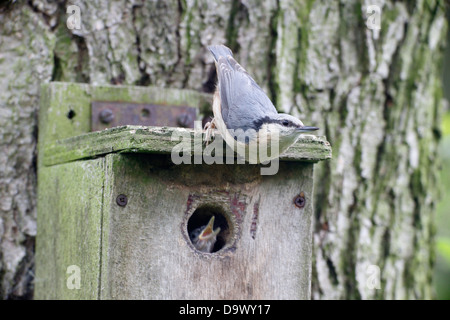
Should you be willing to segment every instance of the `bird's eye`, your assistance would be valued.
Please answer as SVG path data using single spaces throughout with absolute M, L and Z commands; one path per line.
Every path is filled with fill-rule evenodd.
M 283 126 L 289 126 L 289 123 L 291 123 L 287 120 L 283 120 L 282 123 Z

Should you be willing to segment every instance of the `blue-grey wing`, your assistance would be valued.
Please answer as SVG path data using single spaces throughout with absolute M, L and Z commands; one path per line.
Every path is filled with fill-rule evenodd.
M 273 104 L 264 92 L 242 66 L 233 58 L 230 50 L 224 46 L 213 46 L 209 48 L 216 59 L 219 84 L 219 91 L 221 99 L 221 107 L 223 120 L 229 129 L 241 129 L 246 130 L 250 128 L 254 128 L 254 123 L 269 115 L 278 114 Z

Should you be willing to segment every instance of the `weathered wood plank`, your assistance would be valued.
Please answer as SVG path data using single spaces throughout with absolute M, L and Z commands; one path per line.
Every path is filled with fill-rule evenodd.
M 100 131 L 89 133 L 47 143 L 44 149 L 44 165 L 52 165 L 82 159 L 100 156 L 114 152 L 141 153 L 161 153 L 166 154 L 171 152 L 176 145 L 180 143 L 181 139 L 175 139 L 173 142 L 171 138 L 174 133 L 179 137 L 189 134 L 194 142 L 195 131 L 192 129 L 161 127 L 123 126 Z M 281 155 L 281 160 L 296 160 L 314 162 L 331 158 L 331 147 L 324 137 L 309 135 L 302 135 L 294 145 Z M 202 144 L 202 139 L 198 134 L 195 143 Z M 195 149 L 192 148 L 192 155 Z
M 107 154 L 106 161 L 111 168 L 109 182 L 111 188 L 105 195 L 105 213 L 103 222 L 101 289 L 100 299 L 309 299 L 311 291 L 312 228 L 313 206 L 312 202 L 313 184 L 313 164 L 300 162 L 281 162 L 279 174 L 272 176 L 260 176 L 257 166 L 247 165 L 224 166 L 216 165 L 182 165 L 167 167 L 164 163 L 166 156 L 138 154 Z M 197 252 L 189 241 L 187 223 L 195 210 L 205 205 L 214 205 L 227 219 L 231 235 L 222 250 L 209 254 Z M 296 207 L 293 200 L 300 192 L 305 196 L 304 208 Z M 126 206 L 117 205 L 115 199 L 121 193 L 129 198 Z
M 40 166 L 38 201 L 38 223 L 36 259 L 35 299 L 98 299 L 100 273 L 103 194 L 105 176 L 105 159 L 101 158 L 48 167 Z M 77 287 L 77 277 L 79 281 Z

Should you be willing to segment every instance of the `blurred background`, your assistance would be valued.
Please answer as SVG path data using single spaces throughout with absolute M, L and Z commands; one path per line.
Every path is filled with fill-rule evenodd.
M 442 162 L 440 181 L 442 193 L 442 197 L 437 207 L 436 216 L 437 235 L 436 240 L 436 261 L 434 282 L 434 286 L 436 293 L 438 299 L 443 299 L 450 300 L 450 32 L 448 32 L 447 39 L 447 45 L 445 53 L 443 73 L 443 81 L 444 95 L 446 102 L 444 105 L 444 115 L 442 121 L 442 140 L 439 147 L 439 152 L 441 156 Z M 450 9 L 447 12 L 447 20 L 450 21 Z

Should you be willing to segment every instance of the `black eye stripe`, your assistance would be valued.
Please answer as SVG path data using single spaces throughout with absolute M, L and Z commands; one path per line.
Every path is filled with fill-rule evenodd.
M 261 128 L 262 124 L 274 123 L 278 123 L 283 126 L 293 127 L 297 127 L 297 125 L 290 121 L 286 119 L 280 120 L 276 120 L 266 116 L 267 117 L 264 117 L 254 121 L 253 123 L 254 127 L 254 129 L 258 130 Z

